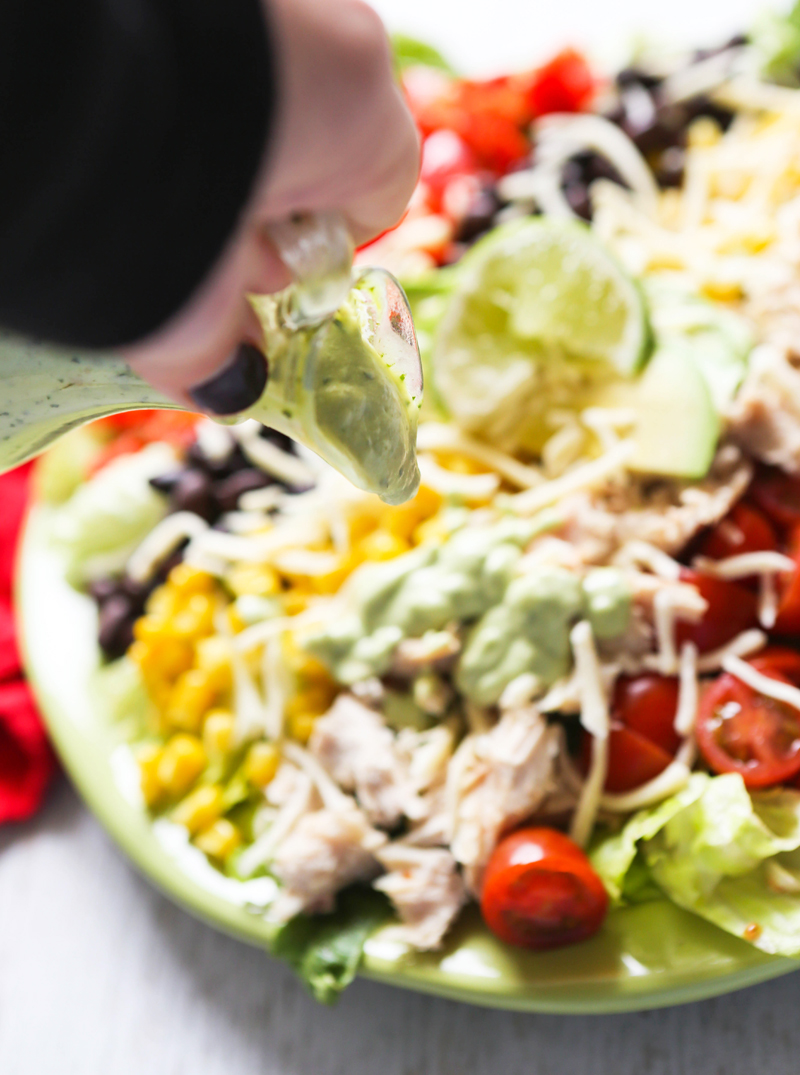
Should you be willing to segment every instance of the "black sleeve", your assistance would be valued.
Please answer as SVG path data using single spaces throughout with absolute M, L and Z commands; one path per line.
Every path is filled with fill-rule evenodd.
M 140 339 L 176 312 L 208 272 L 235 226 L 263 157 L 275 105 L 274 64 L 261 0 L 0 0 L 0 325 L 49 341 L 94 348 L 107 348 Z

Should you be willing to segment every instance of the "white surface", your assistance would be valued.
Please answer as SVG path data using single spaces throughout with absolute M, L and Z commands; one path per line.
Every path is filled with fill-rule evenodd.
M 317 1006 L 283 966 L 197 922 L 169 903 L 135 874 L 63 781 L 40 818 L 24 827 L 0 830 L 0 1074 L 5 1075 L 496 1075 L 783 1075 L 796 1069 L 800 1046 L 800 976 L 787 977 L 736 995 L 684 1008 L 631 1016 L 568 1018 L 494 1013 L 359 981 L 332 1011 Z M 618 27 L 640 27 L 678 42 L 704 43 L 741 28 L 755 5 L 747 0 L 680 0 L 644 5 L 641 0 L 561 1 L 374 0 L 391 25 L 437 42 L 460 68 L 478 73 L 528 66 L 568 41 L 589 46 L 596 55 L 621 54 L 632 34 Z
M 753 13 L 767 6 L 784 11 L 789 5 L 786 0 L 766 0 L 766 4 L 745 0 L 648 0 L 525 0 L 369 0 L 390 28 L 420 37 L 437 46 L 458 69 L 468 73 L 489 75 L 532 66 L 567 44 L 579 45 L 603 63 L 624 63 L 635 41 L 642 36 L 679 47 L 719 43 L 751 24 Z
M 254 949 L 224 937 L 177 909 L 136 875 L 63 781 L 40 817 L 28 826 L 0 831 L 0 1074 L 5 1075 L 785 1075 L 796 1070 L 800 1047 L 800 975 L 794 975 L 730 996 L 682 1008 L 629 1016 L 575 1017 L 530 1016 L 482 1010 L 358 981 L 332 1010 L 316 1006 L 285 968 Z

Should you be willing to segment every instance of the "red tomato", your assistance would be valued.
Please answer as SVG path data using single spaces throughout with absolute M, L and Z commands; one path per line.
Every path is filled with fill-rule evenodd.
M 440 129 L 427 136 L 423 146 L 420 179 L 427 187 L 430 193 L 434 209 L 438 210 L 445 187 L 456 177 L 474 174 L 477 166 L 473 152 L 456 132 L 448 129 Z
M 796 568 L 793 573 L 781 577 L 781 597 L 774 629 L 775 633 L 783 635 L 795 635 L 800 634 L 800 525 L 793 528 L 789 541 L 788 554 L 795 562 Z
M 621 676 L 616 682 L 612 706 L 612 717 L 634 732 L 645 737 L 671 756 L 677 751 L 681 741 L 673 726 L 678 704 L 679 685 L 676 677 L 667 677 L 652 673 L 646 673 L 635 677 Z
M 145 440 L 132 431 L 125 431 L 102 447 L 92 459 L 88 469 L 91 477 L 112 461 L 120 456 L 140 451 L 145 445 Z
M 721 559 L 750 552 L 777 549 L 778 543 L 774 528 L 767 517 L 756 508 L 744 502 L 738 502 L 726 517 L 704 536 L 697 550 L 699 554 L 712 559 Z
M 800 652 L 783 646 L 769 646 L 756 656 L 749 659 L 749 663 L 761 673 L 773 676 L 776 672 L 780 676 L 786 677 L 797 686 L 800 685 Z
M 739 772 L 749 788 L 761 788 L 785 782 L 800 772 L 800 713 L 788 705 L 761 695 L 735 677 L 726 673 L 719 677 L 706 692 L 701 701 L 696 728 L 698 746 L 708 765 L 717 773 Z M 787 677 L 774 670 L 768 673 L 770 677 L 785 683 L 791 682 Z
M 789 475 L 775 467 L 760 466 L 751 487 L 749 495 L 763 512 L 776 524 L 781 527 L 793 527 L 800 523 L 800 476 Z
M 695 586 L 708 603 L 708 608 L 699 623 L 694 624 L 680 620 L 676 626 L 676 640 L 679 647 L 686 641 L 693 641 L 700 652 L 704 653 L 719 648 L 740 633 L 757 625 L 757 595 L 741 584 L 704 575 L 689 569 L 682 569 L 681 580 Z
M 608 748 L 608 769 L 604 787 L 606 791 L 613 793 L 623 793 L 637 788 L 658 776 L 673 760 L 673 756 L 645 736 L 620 724 L 613 724 L 609 735 Z
M 481 900 L 481 912 L 488 926 L 499 938 L 509 944 L 540 950 L 559 947 L 585 940 L 597 932 L 607 913 L 608 897 L 603 885 L 584 852 L 570 839 L 556 830 L 540 827 L 522 828 L 503 838 L 494 850 L 485 872 Z
M 528 103 L 533 116 L 559 112 L 576 112 L 587 108 L 594 94 L 596 86 L 590 68 L 582 55 L 573 49 L 565 49 L 551 61 L 535 71 L 531 77 L 528 90 Z

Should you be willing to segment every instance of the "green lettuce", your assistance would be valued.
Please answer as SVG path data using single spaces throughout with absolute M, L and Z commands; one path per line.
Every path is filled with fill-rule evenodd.
M 91 578 L 122 569 L 130 554 L 167 512 L 167 499 L 149 485 L 149 479 L 177 467 L 175 454 L 167 444 L 155 443 L 135 454 L 123 456 L 110 463 L 88 482 L 84 483 L 58 511 L 54 521 L 53 536 L 55 541 L 67 554 L 66 575 L 71 584 L 79 587 Z
M 750 35 L 751 40 L 761 61 L 761 69 L 764 76 L 774 82 L 796 88 L 800 82 L 800 3 L 796 3 L 787 14 L 766 10 L 757 18 Z
M 789 956 L 800 956 L 800 894 L 776 891 L 770 883 L 772 863 L 790 870 L 800 861 L 800 831 L 800 793 L 786 788 L 749 794 L 738 773 L 714 777 L 696 772 L 682 791 L 654 808 L 636 813 L 618 833 L 599 839 L 591 853 L 592 861 L 615 903 L 625 903 L 642 891 L 643 870 L 665 895 L 680 906 L 694 912 L 736 936 L 745 937 L 767 953 Z
M 436 48 L 425 42 L 401 33 L 394 33 L 391 37 L 391 41 L 396 71 L 400 74 L 408 67 L 420 65 L 431 67 L 439 70 L 454 77 L 455 71 L 446 59 Z
M 318 1001 L 328 1004 L 333 1003 L 341 992 L 354 978 L 361 960 L 366 939 L 391 915 L 391 905 L 383 894 L 364 886 L 354 886 L 341 892 L 338 897 L 335 910 L 331 914 L 313 915 L 299 914 L 279 930 L 271 945 L 272 954 L 284 959 L 291 965 Z

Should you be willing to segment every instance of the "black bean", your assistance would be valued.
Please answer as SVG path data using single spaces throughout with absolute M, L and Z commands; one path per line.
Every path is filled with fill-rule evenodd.
M 150 486 L 159 492 L 169 495 L 180 478 L 182 471 L 176 471 L 163 474 L 157 475 L 149 479 Z
M 634 66 L 630 66 L 620 70 L 616 76 L 616 82 L 618 86 L 622 87 L 634 84 L 638 84 L 648 89 L 652 89 L 659 86 L 663 81 L 663 77 L 656 75 Z
M 665 188 L 682 186 L 684 175 L 685 154 L 684 150 L 678 147 L 670 147 L 661 154 L 655 168 L 655 176 L 660 187 Z
M 87 588 L 89 593 L 99 605 L 120 592 L 120 580 L 109 577 L 105 577 L 93 581 L 89 583 Z
M 455 232 L 455 243 L 469 243 L 491 228 L 500 204 L 496 196 L 490 189 L 481 189 L 470 203 L 466 213 L 458 223 Z
M 285 434 L 279 432 L 271 427 L 263 426 L 258 434 L 264 439 L 268 440 L 283 451 L 289 453 L 295 453 L 295 445 L 293 440 Z
M 218 513 L 212 491 L 212 483 L 209 475 L 193 467 L 186 470 L 181 474 L 170 495 L 170 507 L 173 512 L 188 511 L 195 513 L 209 522 L 213 522 Z
M 587 221 L 591 221 L 592 217 L 592 209 L 587 186 L 581 183 L 569 183 L 564 189 L 564 193 L 567 201 L 572 209 L 578 216 Z
M 239 497 L 246 492 L 265 487 L 274 484 L 274 480 L 268 475 L 261 471 L 251 467 L 239 471 L 214 485 L 214 495 L 221 511 L 225 512 L 235 510 L 238 504 Z
M 99 611 L 99 626 L 98 639 L 100 647 L 107 656 L 113 659 L 122 656 L 133 641 L 133 624 L 138 615 L 124 594 L 117 594 L 104 602 Z

